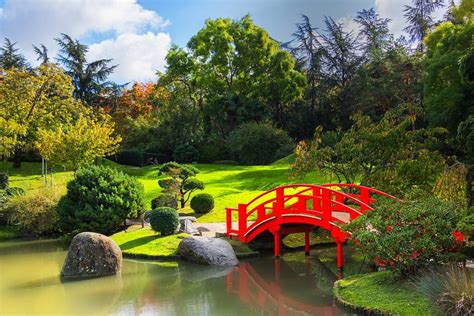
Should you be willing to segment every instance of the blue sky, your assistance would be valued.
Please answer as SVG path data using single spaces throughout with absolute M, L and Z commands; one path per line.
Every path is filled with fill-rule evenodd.
M 111 79 L 120 82 L 147 81 L 156 79 L 156 71 L 165 69 L 165 56 L 172 42 L 184 47 L 188 40 L 204 25 L 204 21 L 209 18 L 226 17 L 237 19 L 249 13 L 256 24 L 266 29 L 273 38 L 282 42 L 290 40 L 295 28 L 295 24 L 301 20 L 300 15 L 305 14 L 309 16 L 314 26 L 323 27 L 324 16 L 330 16 L 338 22 L 343 22 L 348 30 L 355 30 L 355 25 L 352 19 L 359 10 L 373 8 L 382 16 L 393 19 L 389 27 L 396 36 L 403 34 L 404 23 L 403 12 L 404 4 L 409 4 L 412 0 L 194 0 L 12 0 L 0 0 L 0 38 L 7 37 L 16 42 L 21 50 L 34 65 L 35 61 L 32 45 L 45 44 L 53 57 L 57 52 L 57 46 L 54 40 L 61 33 L 66 33 L 90 46 L 89 56 L 91 60 L 101 58 L 113 58 L 114 62 L 119 65 Z M 440 10 L 435 16 L 441 17 L 444 10 Z

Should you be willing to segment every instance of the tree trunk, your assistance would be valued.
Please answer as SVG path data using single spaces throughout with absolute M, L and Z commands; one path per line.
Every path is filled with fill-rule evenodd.
M 17 147 L 15 150 L 13 158 L 13 167 L 16 168 L 21 168 L 21 163 L 22 153 L 21 149 Z

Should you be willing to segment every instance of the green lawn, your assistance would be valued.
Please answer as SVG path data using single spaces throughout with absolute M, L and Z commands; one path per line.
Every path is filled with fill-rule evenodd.
M 195 165 L 200 171 L 198 178 L 204 182 L 206 186 L 203 192 L 211 194 L 215 199 L 215 209 L 211 212 L 198 218 L 200 222 L 213 222 L 226 221 L 225 207 L 237 207 L 237 203 L 245 203 L 264 191 L 280 185 L 295 182 L 318 184 L 332 181 L 315 172 L 308 174 L 304 180 L 290 180 L 288 176 L 289 159 L 283 159 L 273 164 L 265 166 L 245 166 L 231 165 L 199 164 Z M 10 185 L 20 187 L 26 190 L 34 190 L 44 186 L 44 180 L 41 175 L 41 163 L 23 163 L 21 169 L 13 169 L 10 163 L 1 162 L 0 170 L 8 170 L 10 177 Z M 150 166 L 140 168 L 120 165 L 107 160 L 104 164 L 118 168 L 130 175 L 138 177 L 144 186 L 146 203 L 148 208 L 151 200 L 161 191 L 157 184 L 158 176 L 158 166 Z M 53 182 L 56 187 L 62 189 L 72 177 L 72 172 L 58 171 L 53 174 Z M 179 212 L 194 213 L 188 206 Z
M 427 297 L 418 292 L 405 282 L 396 277 L 391 271 L 380 272 L 351 276 L 336 282 L 334 292 L 337 298 L 348 305 L 360 308 L 367 312 L 377 314 L 382 313 L 386 314 L 405 315 L 439 315 L 442 313 L 432 305 Z
M 186 234 L 179 234 L 163 237 L 158 234 L 149 228 L 142 228 L 138 226 L 131 226 L 125 231 L 120 232 L 113 235 L 111 237 L 119 246 L 124 253 L 134 255 L 141 255 L 153 257 L 160 257 L 164 258 L 169 257 L 173 260 L 176 255 L 176 251 L 180 241 L 188 235 Z

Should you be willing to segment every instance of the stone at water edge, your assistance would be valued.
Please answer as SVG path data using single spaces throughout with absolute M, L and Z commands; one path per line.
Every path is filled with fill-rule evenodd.
M 61 280 L 66 281 L 105 276 L 112 275 L 120 273 L 122 266 L 122 253 L 119 247 L 113 240 L 106 236 L 98 233 L 85 232 L 79 234 L 74 237 L 69 248 L 61 273 Z
M 185 260 L 208 265 L 227 266 L 233 266 L 238 265 L 239 262 L 231 245 L 226 241 L 221 239 L 198 236 L 190 236 L 181 241 L 178 247 L 178 254 Z

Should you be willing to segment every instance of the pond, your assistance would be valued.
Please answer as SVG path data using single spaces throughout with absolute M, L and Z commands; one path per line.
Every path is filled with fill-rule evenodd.
M 41 241 L 21 242 L 0 242 L 0 315 L 21 314 L 50 314 L 73 315 L 78 314 L 101 315 L 155 314 L 166 315 L 298 315 L 302 314 L 319 315 L 339 315 L 345 312 L 334 305 L 331 290 L 332 284 L 336 278 L 334 261 L 335 249 L 329 248 L 312 251 L 310 258 L 301 253 L 287 253 L 279 260 L 275 260 L 271 257 L 262 257 L 242 261 L 238 268 L 220 269 L 186 263 L 151 262 L 125 259 L 121 275 L 68 283 L 61 283 L 58 276 L 67 253 L 57 241 Z M 366 267 L 361 258 L 351 254 L 350 249 L 346 249 L 346 263 L 351 260 L 349 274 L 358 272 Z

